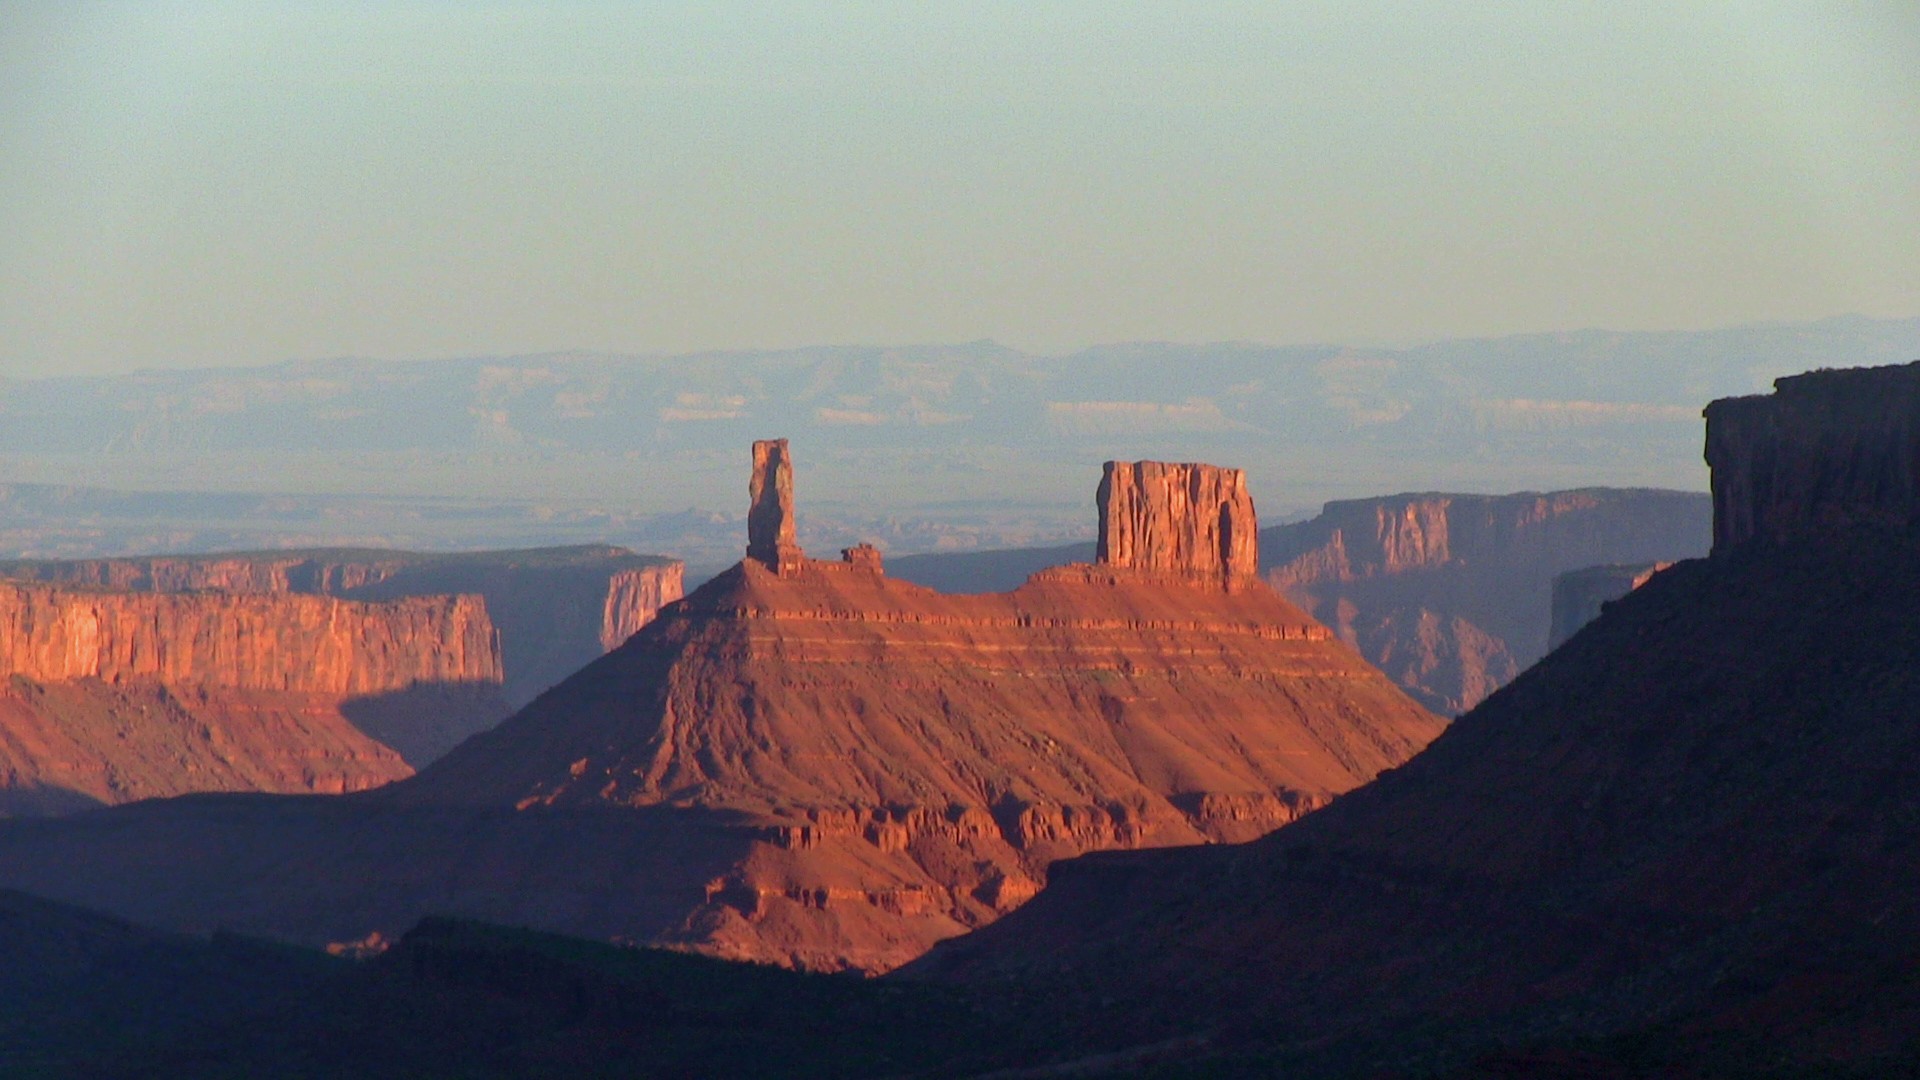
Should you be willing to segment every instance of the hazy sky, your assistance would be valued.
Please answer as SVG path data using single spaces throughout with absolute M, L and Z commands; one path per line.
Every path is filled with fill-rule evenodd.
M 630 351 L 992 339 L 1042 352 L 1133 339 L 1384 342 L 1578 327 L 1691 328 L 1835 314 L 1920 315 L 1920 4 L 1884 3 L 1144 3 L 708 3 L 683 4 L 9 4 L 0 10 L 0 375 L 32 375 L 356 355 L 401 358 L 580 349 Z

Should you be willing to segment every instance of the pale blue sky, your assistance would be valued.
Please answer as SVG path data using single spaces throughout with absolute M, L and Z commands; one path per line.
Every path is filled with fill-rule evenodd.
M 1668 330 L 1839 314 L 1920 315 L 1920 4 L 1886 3 L 1101 3 L 921 4 L 14 4 L 0 10 L 0 376 L 237 364 L 344 355 L 405 358 L 583 349 L 624 352 L 993 339 L 1041 352 L 1132 339 L 1387 342 L 1583 327 Z

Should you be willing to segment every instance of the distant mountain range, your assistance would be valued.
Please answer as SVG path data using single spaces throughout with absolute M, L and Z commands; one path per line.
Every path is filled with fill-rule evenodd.
M 1399 490 L 1506 491 L 1601 485 L 1704 489 L 1698 442 L 1701 401 L 1764 389 L 1774 376 L 1834 363 L 1878 364 L 1920 357 L 1920 319 L 1849 318 L 1675 333 L 1578 332 L 1437 343 L 1401 349 L 1152 344 L 1104 346 L 1057 358 L 1029 355 L 991 343 L 893 348 L 843 347 L 662 357 L 568 354 L 407 362 L 349 359 L 99 377 L 0 381 L 0 480 L 152 490 L 530 502 L 550 515 L 652 515 L 731 508 L 738 502 L 739 449 L 750 437 L 789 436 L 808 476 L 806 502 L 826 521 L 847 505 L 952 521 L 1017 518 L 1024 541 L 1002 530 L 986 542 L 921 536 L 922 548 L 1008 545 L 1082 538 L 1089 466 L 1107 458 L 1205 460 L 1245 467 L 1266 521 L 1278 521 L 1329 500 Z M 846 541 L 886 532 L 885 517 L 846 524 Z M 520 535 L 523 544 L 638 538 Z

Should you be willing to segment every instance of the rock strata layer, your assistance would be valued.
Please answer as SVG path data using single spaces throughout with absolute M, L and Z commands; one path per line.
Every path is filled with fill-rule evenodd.
M 495 634 L 480 597 L 450 596 L 367 603 L 324 597 L 203 592 L 163 594 L 0 582 L 0 799 L 0 815 L 57 813 L 95 805 L 199 791 L 254 790 L 337 794 L 372 787 L 412 774 L 409 763 L 433 757 L 506 711 L 498 693 L 502 668 Z
M 186 594 L 121 593 L 0 582 L 0 673 L 46 682 L 94 679 L 112 683 L 148 681 L 179 687 L 219 687 L 348 696 L 401 690 L 420 683 L 499 683 L 502 670 L 493 626 L 479 597 L 455 596 L 363 603 L 318 596 L 265 596 L 209 592 Z
M 1705 410 L 1707 429 L 1705 457 L 1712 470 L 1715 550 L 1755 541 L 1776 543 L 1859 525 L 1907 527 L 1920 521 L 1920 362 L 1899 366 L 1818 371 L 1776 380 L 1774 394 L 1717 400 Z

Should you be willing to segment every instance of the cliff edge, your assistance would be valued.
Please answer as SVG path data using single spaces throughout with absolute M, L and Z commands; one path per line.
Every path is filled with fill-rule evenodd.
M 205 592 L 157 594 L 0 581 L 0 815 L 58 813 L 97 805 L 201 791 L 251 790 L 337 794 L 374 787 L 403 777 L 503 713 L 499 646 L 483 602 L 474 596 L 419 597 L 374 604 L 319 596 L 275 596 Z
M 466 594 L 481 597 L 500 638 L 502 694 L 516 708 L 624 641 L 683 592 L 683 565 L 676 560 L 638 555 L 621 547 L 593 546 L 454 553 L 432 553 L 371 549 L 326 549 L 79 560 L 23 560 L 0 563 L 0 578 L 136 592 L 308 595 L 372 602 Z
M 1776 380 L 1774 394 L 1718 400 L 1707 407 L 1705 457 L 1712 471 L 1715 551 L 1753 542 L 1778 543 L 1859 525 L 1910 526 L 1920 521 L 1920 362 L 1898 366 L 1817 371 Z

